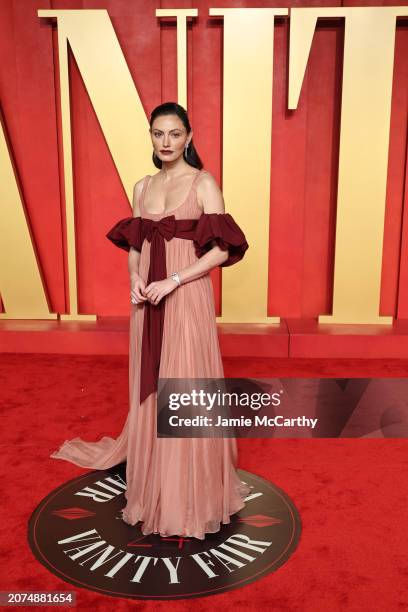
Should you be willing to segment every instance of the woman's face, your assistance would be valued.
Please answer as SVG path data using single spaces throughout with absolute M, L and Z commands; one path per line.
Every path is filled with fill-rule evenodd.
M 188 135 L 181 119 L 176 115 L 164 115 L 156 118 L 153 123 L 150 131 L 155 154 L 162 161 L 175 161 L 181 155 L 183 155 L 185 145 L 191 140 L 192 132 Z

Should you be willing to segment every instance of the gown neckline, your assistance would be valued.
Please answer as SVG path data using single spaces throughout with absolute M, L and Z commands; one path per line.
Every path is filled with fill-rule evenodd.
M 184 205 L 188 200 L 193 190 L 198 175 L 204 170 L 200 169 L 196 174 L 191 184 L 190 188 L 186 197 L 184 201 L 176 207 L 168 211 L 164 211 L 160 213 L 156 213 L 150 212 L 146 209 L 145 204 L 145 198 L 146 194 L 152 175 L 146 175 L 149 179 L 146 183 L 146 186 L 143 193 L 142 201 L 142 205 L 144 213 L 151 216 L 158 216 L 165 215 L 169 216 Z

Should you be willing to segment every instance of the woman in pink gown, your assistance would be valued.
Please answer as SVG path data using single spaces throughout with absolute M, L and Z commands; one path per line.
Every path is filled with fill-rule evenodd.
M 183 188 L 187 196 L 177 203 L 164 204 L 162 212 L 152 212 L 154 204 L 145 203 L 154 179 L 149 174 L 136 184 L 133 215 L 117 222 L 107 236 L 115 245 L 129 252 L 129 267 L 131 286 L 130 336 L 129 349 L 129 413 L 122 431 L 116 439 L 105 436 L 95 443 L 76 438 L 67 440 L 50 457 L 66 460 L 85 468 L 108 469 L 126 460 L 126 505 L 122 510 L 122 519 L 131 526 L 141 522 L 140 528 L 143 534 L 190 536 L 203 540 L 206 533 L 214 533 L 230 521 L 230 516 L 244 507 L 249 488 L 239 477 L 237 471 L 237 447 L 235 438 L 157 438 L 157 378 L 223 378 L 224 374 L 217 333 L 213 289 L 209 272 L 216 265 L 230 265 L 240 260 L 248 247 L 245 237 L 231 215 L 225 213 L 221 193 L 210 204 L 204 196 L 203 208 L 198 204 L 197 189 L 198 181 L 206 181 L 205 193 L 214 180 L 204 169 L 191 140 L 192 131 L 185 110 L 176 103 L 165 103 L 153 111 L 150 123 L 154 148 L 153 161 L 162 170 L 154 176 L 162 178 L 169 170 L 170 183 L 176 182 L 176 189 L 171 188 L 170 196 L 180 187 L 180 177 L 184 176 Z M 186 191 L 186 177 L 191 187 Z M 163 149 L 169 149 L 171 154 L 162 153 Z M 169 275 L 178 272 L 175 278 Z

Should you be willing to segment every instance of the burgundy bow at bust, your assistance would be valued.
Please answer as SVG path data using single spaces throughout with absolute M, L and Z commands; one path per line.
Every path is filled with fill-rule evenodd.
M 166 217 L 165 217 L 158 221 L 154 221 L 149 219 L 143 219 L 143 233 L 150 242 L 151 242 L 156 229 L 166 240 L 170 240 L 175 235 L 176 231 L 176 222 L 175 215 L 171 215 Z
M 142 343 L 142 351 L 140 404 L 153 392 L 157 390 L 157 380 L 159 376 L 160 358 L 164 324 L 165 304 L 165 298 L 162 298 L 157 305 L 151 304 L 147 299 L 144 303 L 145 307 Z M 155 281 L 159 281 L 167 278 L 165 240 L 169 240 L 174 237 L 176 230 L 176 220 L 174 214 L 157 221 L 153 221 L 149 219 L 143 219 L 142 230 L 142 235 L 151 243 L 149 271 L 146 286 Z

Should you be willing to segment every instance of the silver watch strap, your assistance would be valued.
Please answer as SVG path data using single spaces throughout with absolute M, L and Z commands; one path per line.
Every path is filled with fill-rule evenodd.
M 180 287 L 181 283 L 179 276 L 177 272 L 173 272 L 170 276 Z

